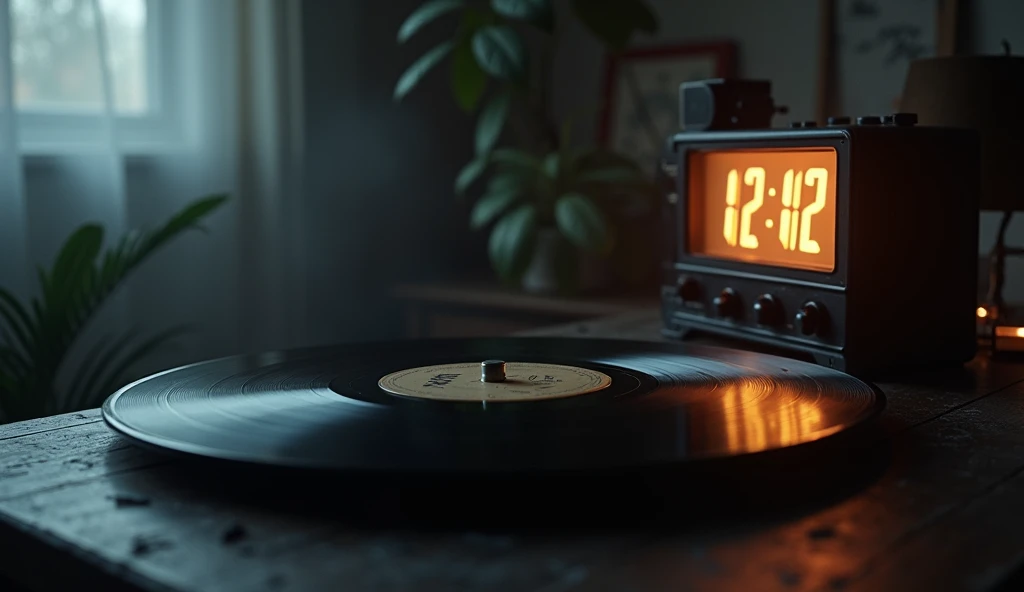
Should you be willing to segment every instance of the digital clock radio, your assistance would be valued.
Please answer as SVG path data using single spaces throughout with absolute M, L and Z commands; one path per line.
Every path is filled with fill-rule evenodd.
M 852 373 L 869 373 L 901 367 L 966 362 L 976 353 L 976 302 L 980 171 L 979 140 L 971 130 L 919 126 L 913 113 L 833 120 L 828 127 L 685 132 L 672 136 L 675 193 L 668 196 L 673 249 L 665 268 L 662 292 L 664 334 L 682 339 L 696 330 L 783 348 L 817 363 Z

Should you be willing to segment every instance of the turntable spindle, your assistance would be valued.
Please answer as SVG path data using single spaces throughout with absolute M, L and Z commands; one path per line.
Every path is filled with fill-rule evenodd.
M 481 363 L 481 382 L 503 382 L 506 378 L 506 362 L 499 360 L 486 360 Z

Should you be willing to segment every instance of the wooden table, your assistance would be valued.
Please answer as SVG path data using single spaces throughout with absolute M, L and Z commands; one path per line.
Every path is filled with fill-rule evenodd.
M 13 580 L 31 583 L 40 590 L 425 590 L 465 590 L 555 592 L 697 590 L 1020 590 L 1024 555 L 1024 364 L 981 357 L 971 363 L 966 372 L 910 378 L 878 385 L 889 395 L 882 426 L 891 438 L 891 460 L 881 477 L 854 495 L 822 506 L 725 525 L 664 528 L 658 531 L 601 529 L 601 514 L 589 526 L 538 530 L 477 528 L 471 515 L 466 525 L 447 529 L 421 529 L 406 524 L 356 525 L 334 519 L 327 506 L 345 506 L 345 500 L 323 501 L 313 495 L 273 501 L 258 486 L 214 492 L 199 484 L 189 464 L 134 447 L 106 428 L 95 410 L 0 427 L 0 568 Z M 658 339 L 656 313 L 646 312 L 535 333 Z M 376 502 L 386 510 L 391 502 L 385 496 Z

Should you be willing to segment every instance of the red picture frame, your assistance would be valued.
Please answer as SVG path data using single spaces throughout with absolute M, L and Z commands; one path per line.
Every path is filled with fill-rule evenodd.
M 736 44 L 730 41 L 712 41 L 708 42 L 641 47 L 632 49 L 617 55 L 609 55 L 606 60 L 603 88 L 603 97 L 604 101 L 598 131 L 598 139 L 602 146 L 609 148 L 612 137 L 612 125 L 618 106 L 616 102 L 620 70 L 625 63 L 643 64 L 658 61 L 712 56 L 715 61 L 715 66 L 710 78 L 724 78 L 736 76 Z M 684 79 L 675 83 L 677 88 Z

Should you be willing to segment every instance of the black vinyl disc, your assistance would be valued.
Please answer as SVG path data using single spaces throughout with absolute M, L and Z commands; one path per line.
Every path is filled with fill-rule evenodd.
M 755 353 L 677 343 L 656 343 L 558 338 L 497 338 L 415 341 L 317 348 L 224 358 L 167 371 L 130 384 L 108 398 L 101 411 L 109 426 L 131 439 L 167 451 L 268 466 L 339 471 L 498 473 L 610 470 L 684 464 L 776 452 L 824 442 L 867 424 L 880 413 L 885 400 L 875 388 L 849 375 L 804 362 Z M 479 363 L 490 358 L 525 364 L 562 366 L 589 380 L 596 375 L 605 381 L 586 393 L 524 401 L 442 400 L 392 393 L 378 385 L 382 377 L 420 367 L 458 363 L 477 368 L 475 377 L 461 376 L 468 388 L 479 382 Z M 444 382 L 454 380 L 460 372 L 438 371 Z M 544 382 L 543 372 L 535 372 L 528 379 Z

